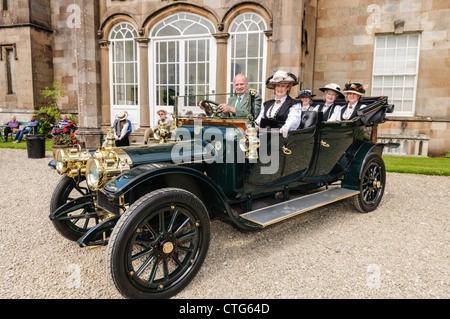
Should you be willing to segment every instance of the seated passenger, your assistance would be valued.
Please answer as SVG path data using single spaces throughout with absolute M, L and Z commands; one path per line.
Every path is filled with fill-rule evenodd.
M 264 103 L 260 113 L 255 122 L 259 127 L 266 128 L 279 128 L 282 135 L 286 138 L 289 131 L 294 130 L 298 128 L 301 120 L 301 105 L 298 100 L 293 99 L 288 95 L 292 86 L 298 85 L 297 77 L 291 73 L 279 70 L 277 72 L 266 80 L 266 87 L 270 89 L 274 89 L 275 99 L 269 100 Z
M 324 92 L 324 103 L 315 106 L 313 110 L 317 112 L 323 112 L 323 121 L 328 121 L 331 116 L 336 105 L 336 100 L 345 98 L 344 94 L 340 92 L 340 86 L 334 83 L 330 83 L 319 89 L 320 91 Z
M 224 103 L 218 105 L 217 108 L 221 111 L 228 116 L 233 117 L 243 117 L 247 118 L 249 111 L 249 107 L 250 97 L 248 91 L 248 80 L 244 74 L 237 74 L 233 80 L 233 87 L 236 94 L 229 97 L 226 104 Z M 258 116 L 261 108 L 262 99 L 260 95 L 256 94 L 254 98 L 254 117 Z M 204 109 L 201 100 L 198 104 L 200 108 Z
M 346 94 L 346 99 L 348 102 L 348 104 L 341 107 L 335 107 L 334 111 L 328 121 L 346 121 L 351 120 L 357 116 L 357 110 L 358 110 L 363 108 L 367 106 L 359 101 L 365 92 L 367 85 L 363 85 L 359 83 L 349 83 L 345 84 L 345 88 L 343 92 Z
M 304 89 L 306 90 L 300 90 L 298 94 L 297 99 L 300 99 L 302 103 L 302 111 L 312 111 L 314 107 L 312 98 L 315 96 L 309 89 Z

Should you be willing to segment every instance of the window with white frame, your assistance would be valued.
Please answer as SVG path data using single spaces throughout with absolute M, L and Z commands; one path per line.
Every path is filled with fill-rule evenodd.
M 215 89 L 215 54 L 214 39 L 212 35 L 215 31 L 213 24 L 201 16 L 191 13 L 182 12 L 170 16 L 155 25 L 150 34 L 152 40 L 151 61 L 153 61 L 152 67 L 153 79 L 151 87 L 153 93 L 152 98 L 156 107 L 171 107 L 175 104 L 174 96 L 192 96 L 186 103 L 192 106 L 197 105 L 199 100 L 205 99 L 205 95 L 213 93 Z
M 404 116 L 410 116 L 414 115 L 418 68 L 420 45 L 420 34 L 404 34 L 400 35 L 382 35 L 376 36 L 375 43 L 374 62 L 372 84 L 372 96 L 388 96 L 389 102 L 394 104 L 395 106 L 393 115 Z
M 258 14 L 249 12 L 238 15 L 232 22 L 229 29 L 230 37 L 229 48 L 228 75 L 228 80 L 230 92 L 233 92 L 233 79 L 236 74 L 242 73 L 247 77 L 249 84 L 249 88 L 255 88 L 263 97 L 265 86 L 265 71 L 266 49 L 266 38 L 263 31 L 266 30 L 266 25 L 263 19 Z
M 138 89 L 139 85 L 138 80 L 138 46 L 134 38 L 138 37 L 135 29 L 130 23 L 122 22 L 115 26 L 111 31 L 109 41 L 111 42 L 110 49 L 111 84 L 112 104 L 118 106 L 129 105 L 134 106 L 138 105 Z

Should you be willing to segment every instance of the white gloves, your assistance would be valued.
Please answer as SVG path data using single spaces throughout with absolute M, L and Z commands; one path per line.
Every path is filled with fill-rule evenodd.
M 280 129 L 280 133 L 282 134 L 284 138 L 287 138 L 289 130 L 287 128 L 283 127 L 281 128 Z

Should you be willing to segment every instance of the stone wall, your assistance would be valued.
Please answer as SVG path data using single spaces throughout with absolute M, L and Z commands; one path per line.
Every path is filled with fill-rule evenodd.
M 441 156 L 450 151 L 450 135 L 449 131 L 450 101 L 449 87 L 450 79 L 450 34 L 448 26 L 450 22 L 450 9 L 449 2 L 444 0 L 378 0 L 326 0 L 319 3 L 317 26 L 317 39 L 314 72 L 314 90 L 327 83 L 336 82 L 342 86 L 349 81 L 360 82 L 369 85 L 368 93 L 371 89 L 375 35 L 384 34 L 421 33 L 421 40 L 415 111 L 413 117 L 388 117 L 391 121 L 379 126 L 378 134 L 395 134 L 410 135 L 425 134 L 430 137 L 429 156 Z
M 50 86 L 53 80 L 52 59 L 52 32 L 49 27 L 50 15 L 49 0 L 38 0 L 30 2 L 29 0 L 21 0 L 19 1 L 9 1 L 9 10 L 0 12 L 0 42 L 2 57 L 0 64 L 0 118 L 1 122 L 9 120 L 10 116 L 14 114 L 21 121 L 27 121 L 34 108 L 38 107 L 44 103 L 41 92 L 46 86 Z M 6 50 L 11 48 L 14 52 L 14 58 L 9 60 L 13 71 L 12 80 L 14 90 L 13 94 L 8 94 L 8 88 L 6 71 L 7 63 Z

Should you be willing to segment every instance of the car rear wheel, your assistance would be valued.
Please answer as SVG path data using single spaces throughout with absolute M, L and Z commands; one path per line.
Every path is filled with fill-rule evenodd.
M 193 279 L 200 268 L 206 256 L 210 240 L 210 221 L 205 207 L 198 197 L 187 191 L 175 188 L 165 188 L 150 193 L 142 197 L 129 208 L 119 220 L 113 231 L 108 245 L 107 256 L 108 268 L 112 282 L 123 296 L 129 298 L 168 298 L 178 293 Z
M 359 181 L 359 187 L 360 193 L 353 198 L 354 205 L 357 210 L 364 213 L 370 212 L 376 209 L 381 201 L 384 192 L 386 180 L 386 171 L 384 162 L 380 155 L 376 154 L 370 154 L 365 161 L 362 171 L 361 177 Z

